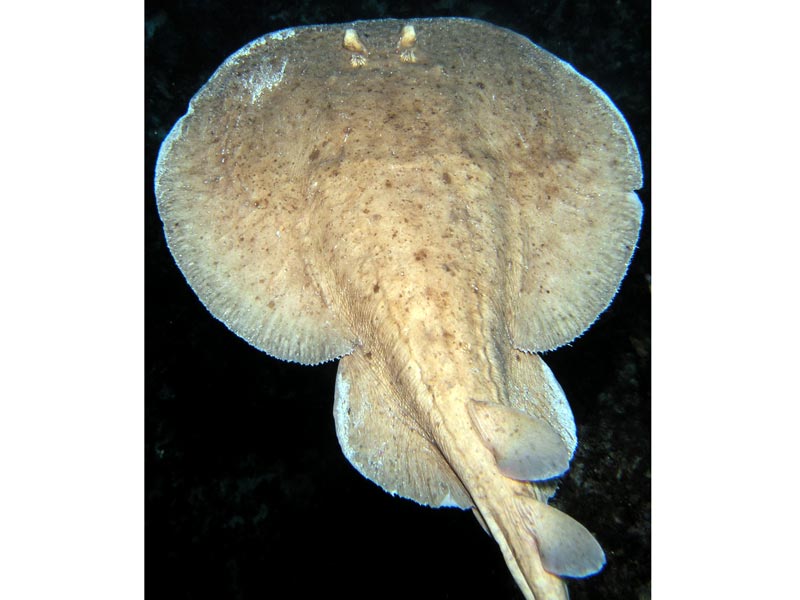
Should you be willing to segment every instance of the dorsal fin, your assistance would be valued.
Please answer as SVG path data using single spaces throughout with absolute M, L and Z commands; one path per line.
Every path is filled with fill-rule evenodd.
M 379 368 L 359 350 L 341 359 L 336 380 L 334 411 L 337 436 L 341 447 L 348 460 L 362 475 L 393 495 L 398 495 L 428 506 L 470 508 L 473 504 L 469 495 L 438 449 L 404 411 L 394 392 L 382 382 L 385 378 L 376 377 L 374 369 Z
M 484 504 L 478 499 L 479 510 L 501 550 L 509 569 L 527 600 L 568 600 L 569 596 L 565 584 L 561 577 L 579 578 L 588 576 L 600 571 L 605 563 L 605 556 L 599 544 L 587 529 L 566 514 L 546 504 L 547 493 L 540 490 L 540 484 L 531 484 L 521 487 L 515 482 L 518 492 L 506 498 L 505 502 Z
M 548 572 L 560 576 L 580 578 L 595 574 L 602 569 L 606 561 L 605 555 L 600 545 L 591 533 L 575 519 L 553 507 L 533 499 L 524 498 L 522 512 L 530 514 L 533 526 L 529 525 L 537 541 L 543 566 Z
M 493 453 L 499 469 L 505 476 L 518 480 L 535 481 L 550 479 L 564 473 L 568 468 L 572 453 L 560 435 L 548 422 L 531 416 L 525 412 L 497 403 L 473 400 L 469 404 L 469 413 L 484 443 Z

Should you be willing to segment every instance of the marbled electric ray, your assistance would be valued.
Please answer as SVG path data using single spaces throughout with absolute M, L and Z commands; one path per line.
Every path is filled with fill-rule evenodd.
M 277 358 L 310 365 L 339 358 L 334 413 L 340 446 L 354 467 L 385 490 L 425 505 L 470 508 L 498 543 L 509 568 L 527 599 L 566 598 L 563 577 L 583 577 L 599 571 L 606 561 L 602 548 L 584 526 L 546 503 L 555 489 L 554 478 L 566 471 L 577 443 L 572 413 L 560 387 L 537 352 L 554 349 L 580 336 L 609 304 L 624 275 L 638 236 L 642 207 L 635 193 L 642 181 L 639 155 L 626 122 L 604 93 L 562 61 L 513 32 L 474 20 L 442 18 L 405 21 L 383 20 L 287 29 L 258 39 L 228 58 L 191 102 L 162 145 L 156 169 L 156 194 L 168 244 L 186 279 L 212 314 L 252 345 Z

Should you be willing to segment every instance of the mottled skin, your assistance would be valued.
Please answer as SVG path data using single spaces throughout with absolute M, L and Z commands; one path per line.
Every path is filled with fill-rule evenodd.
M 369 370 L 392 395 L 381 400 L 397 403 L 411 425 L 418 427 L 445 457 L 479 510 L 513 570 L 515 564 L 507 530 L 520 528 L 520 517 L 515 511 L 514 494 L 541 499 L 548 497 L 531 484 L 515 481 L 501 475 L 488 448 L 482 443 L 468 413 L 467 403 L 471 398 L 508 404 L 506 362 L 520 359 L 521 353 L 512 347 L 506 320 L 505 276 L 510 259 L 502 249 L 513 248 L 505 218 L 500 207 L 482 195 L 503 192 L 490 176 L 465 156 L 447 156 L 436 152 L 448 166 L 448 171 L 414 163 L 414 157 L 392 157 L 381 133 L 355 122 L 349 127 L 350 137 L 365 136 L 363 146 L 378 154 L 372 161 L 352 159 L 342 141 L 344 159 L 324 167 L 336 173 L 317 173 L 320 210 L 310 214 L 310 221 L 324 225 L 312 270 L 326 274 L 320 286 L 361 342 L 351 355 L 343 359 Z M 565 598 L 563 582 L 540 567 L 534 537 L 528 537 L 529 549 L 517 549 L 533 577 L 528 583 L 538 598 Z M 356 186 L 369 168 L 372 186 L 364 190 Z M 426 152 L 428 147 L 402 144 L 407 153 Z M 340 189 L 351 189 L 354 197 L 342 196 Z M 514 573 L 521 585 L 526 585 L 525 579 Z M 329 196 L 325 193 L 329 186 L 336 191 Z M 336 211 L 328 210 L 340 198 Z M 319 264 L 331 265 L 329 272 Z
M 489 446 L 477 430 L 473 400 L 512 406 L 548 423 L 574 451 L 574 424 L 536 351 L 553 348 L 578 336 L 610 302 L 628 263 L 638 234 L 641 207 L 632 191 L 642 180 L 637 152 L 623 119 L 600 91 L 563 64 L 517 35 L 472 20 L 416 20 L 417 40 L 400 35 L 401 21 L 354 23 L 360 37 L 344 41 L 344 25 L 305 28 L 265 37 L 232 56 L 193 100 L 190 110 L 164 142 L 157 167 L 156 191 L 169 245 L 181 269 L 209 310 L 242 337 L 275 357 L 310 364 L 341 357 L 336 394 L 337 432 L 348 460 L 386 490 L 432 505 L 476 506 L 527 599 L 566 599 L 565 583 L 543 567 L 540 549 L 559 536 L 543 520 L 553 485 L 517 481 L 503 475 Z M 581 564 L 583 533 L 575 546 L 549 552 L 559 565 L 574 553 L 581 575 L 598 570 Z

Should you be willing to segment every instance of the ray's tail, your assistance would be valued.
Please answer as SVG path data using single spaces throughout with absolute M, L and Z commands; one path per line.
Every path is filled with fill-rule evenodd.
M 605 565 L 605 556 L 600 545 L 586 528 L 568 515 L 546 504 L 555 489 L 554 479 L 567 470 L 577 444 L 574 421 L 563 391 L 543 361 L 537 355 L 524 355 L 521 360 L 508 360 L 507 378 L 511 385 L 507 404 L 474 400 L 468 401 L 468 412 L 473 425 L 484 445 L 492 454 L 496 468 L 479 475 L 483 483 L 470 490 L 476 509 L 474 513 L 499 544 L 509 569 L 528 600 L 562 600 L 568 597 L 562 577 L 581 578 L 597 573 Z

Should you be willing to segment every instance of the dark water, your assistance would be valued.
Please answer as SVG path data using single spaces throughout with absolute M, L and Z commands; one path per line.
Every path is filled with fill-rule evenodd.
M 503 5 L 475 2 L 402 3 L 356 2 L 342 3 L 210 2 L 147 2 L 145 30 L 146 74 L 146 154 L 145 173 L 146 273 L 146 589 L 149 598 L 308 598 L 331 594 L 354 598 L 522 598 L 495 544 L 467 512 L 426 509 L 388 495 L 362 477 L 345 461 L 335 437 L 332 414 L 335 364 L 311 368 L 278 362 L 249 347 L 206 312 L 178 271 L 164 244 L 152 189 L 152 172 L 160 143 L 196 91 L 227 56 L 256 37 L 288 26 L 379 17 L 462 16 L 481 18 L 517 31 L 571 64 L 601 87 L 627 118 L 642 153 L 646 186 L 639 194 L 645 206 L 645 220 L 638 250 L 618 298 L 588 333 L 571 346 L 545 357 L 569 397 L 578 426 L 579 450 L 554 503 L 592 530 L 607 552 L 608 564 L 600 575 L 569 585 L 572 599 L 648 598 L 650 593 L 650 249 L 649 233 L 650 15 L 648 2 L 517 2 Z

